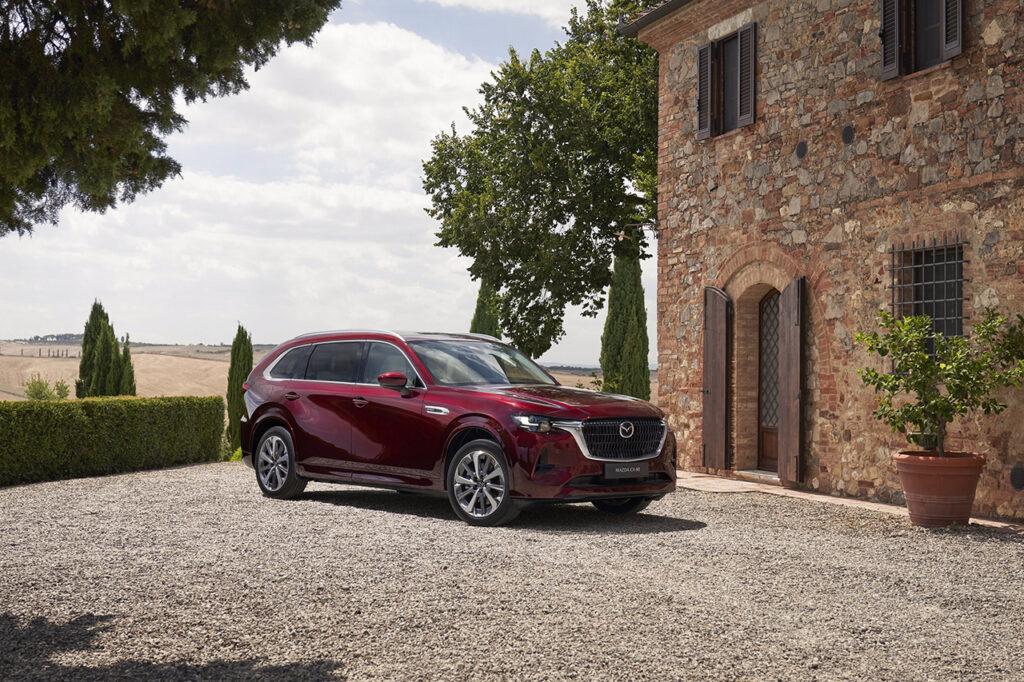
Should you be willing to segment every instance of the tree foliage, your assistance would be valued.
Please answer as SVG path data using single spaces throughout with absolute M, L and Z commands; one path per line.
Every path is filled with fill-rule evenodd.
M 1008 406 L 993 395 L 998 389 L 1021 385 L 1024 380 L 1024 316 L 1018 314 L 1014 323 L 989 309 L 982 320 L 974 325 L 971 337 L 947 336 L 934 331 L 930 316 L 915 316 L 898 319 L 884 310 L 879 312 L 879 325 L 885 332 L 858 333 L 855 338 L 870 352 L 891 360 L 891 371 L 882 372 L 870 367 L 858 370 L 863 382 L 878 394 L 878 406 L 873 415 L 891 427 L 894 432 L 911 435 L 912 428 L 918 434 L 934 436 L 939 457 L 945 455 L 944 444 L 947 426 L 955 419 L 979 410 L 985 414 L 998 414 Z
M 100 212 L 155 188 L 180 171 L 180 165 L 166 154 L 165 136 L 182 129 L 187 121 L 176 110 L 179 101 L 189 102 L 236 93 L 248 87 L 243 73 L 247 66 L 261 67 L 275 54 L 281 43 L 310 42 L 340 0 L 4 0 L 0 0 L 0 234 L 31 232 L 36 223 L 56 222 L 59 210 L 70 203 L 83 210 Z
M 253 368 L 253 349 L 250 335 L 243 326 L 239 324 L 231 349 L 231 357 L 228 376 L 227 399 L 228 422 L 227 427 L 228 440 L 232 451 L 240 447 L 240 420 L 244 409 L 243 384 Z
M 603 333 L 600 359 L 603 378 L 612 382 L 617 392 L 646 400 L 650 400 L 650 372 L 648 364 L 648 351 L 649 347 L 640 262 L 638 257 L 620 256 L 615 259 L 612 284 L 609 292 L 608 311 Z
M 25 396 L 27 400 L 65 400 L 69 397 L 70 388 L 65 380 L 57 380 L 51 387 L 48 381 L 38 373 L 34 373 L 29 379 L 24 382 Z
M 92 378 L 95 359 L 95 349 L 104 328 L 109 325 L 109 317 L 97 299 L 93 304 L 84 330 L 78 380 L 75 386 L 77 399 L 89 396 L 89 389 Z
M 79 377 L 75 384 L 76 397 L 131 395 L 135 395 L 134 371 L 128 346 L 128 338 L 126 334 L 123 353 L 107 314 L 99 301 L 94 301 L 84 331 L 79 373 Z
M 133 365 L 130 350 L 130 342 L 128 334 L 126 334 L 121 358 L 121 371 L 120 384 L 118 392 L 119 395 L 132 396 L 136 396 L 136 386 Z
M 495 306 L 495 294 L 494 287 L 489 284 L 487 280 L 482 280 L 480 287 L 476 306 L 469 332 L 489 335 L 497 338 L 501 337 L 500 325 Z
M 603 291 L 610 285 L 612 257 L 645 251 L 646 243 L 642 227 L 654 224 L 656 196 L 657 53 L 615 29 L 619 21 L 657 4 L 660 0 L 588 0 L 585 13 L 572 12 L 565 41 L 543 54 L 536 50 L 525 60 L 514 51 L 480 90 L 484 103 L 467 112 L 473 130 L 462 136 L 453 128 L 432 140 L 432 157 L 424 163 L 424 187 L 432 202 L 427 212 L 441 223 L 438 245 L 455 248 L 472 259 L 471 275 L 496 284 L 495 302 L 503 331 L 525 352 L 538 357 L 563 335 L 564 308 L 578 304 L 585 315 L 595 316 L 603 304 Z

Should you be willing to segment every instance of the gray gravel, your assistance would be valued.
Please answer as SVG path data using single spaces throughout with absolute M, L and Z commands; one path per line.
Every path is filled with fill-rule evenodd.
M 250 469 L 230 463 L 0 489 L 0 678 L 275 678 L 428 679 L 445 678 L 995 680 L 1024 679 L 1024 537 L 978 527 L 930 532 L 913 528 L 902 518 L 808 501 L 757 494 L 674 493 L 631 520 L 605 516 L 587 505 L 534 508 L 503 529 L 476 529 L 457 522 L 444 499 L 314 483 L 302 499 L 285 503 L 260 497 Z

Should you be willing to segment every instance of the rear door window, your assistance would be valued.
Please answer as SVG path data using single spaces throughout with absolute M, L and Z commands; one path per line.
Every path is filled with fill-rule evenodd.
M 284 354 L 274 365 L 269 374 L 271 378 L 278 379 L 303 379 L 305 372 L 307 363 L 313 347 L 308 345 L 291 349 Z
M 363 342 L 335 342 L 316 345 L 309 360 L 305 376 L 306 380 L 352 383 L 356 382 L 363 350 Z

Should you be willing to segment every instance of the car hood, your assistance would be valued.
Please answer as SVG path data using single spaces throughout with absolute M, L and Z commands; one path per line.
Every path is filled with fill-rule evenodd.
M 575 418 L 602 417 L 664 417 L 658 408 L 647 402 L 630 396 L 602 393 L 590 390 L 556 385 L 524 385 L 522 386 L 496 386 L 482 387 L 477 390 L 514 399 L 561 411 L 566 410 L 576 412 Z

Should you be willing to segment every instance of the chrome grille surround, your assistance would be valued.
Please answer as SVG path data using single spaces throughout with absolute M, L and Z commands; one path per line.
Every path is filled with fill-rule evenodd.
M 627 462 L 647 460 L 657 457 L 661 451 L 667 435 L 667 424 L 664 419 L 648 418 L 597 418 L 580 421 L 553 421 L 551 427 L 571 433 L 583 455 L 590 460 L 606 462 Z M 619 428 L 625 422 L 633 423 L 635 431 L 631 438 L 622 438 L 619 434 Z

